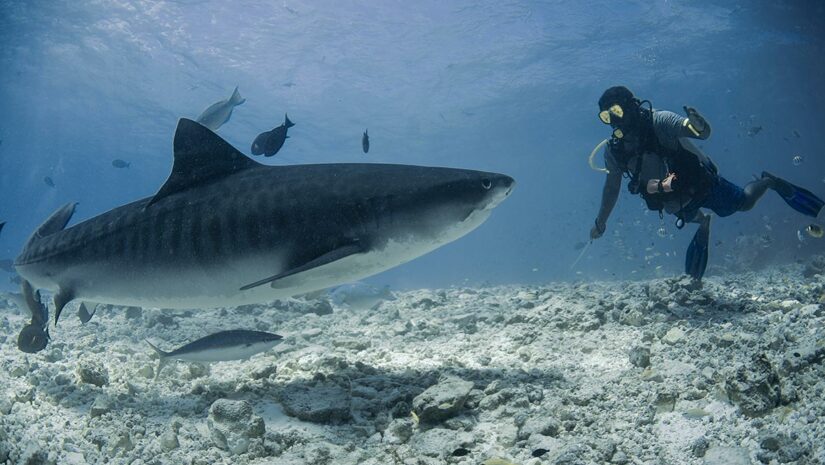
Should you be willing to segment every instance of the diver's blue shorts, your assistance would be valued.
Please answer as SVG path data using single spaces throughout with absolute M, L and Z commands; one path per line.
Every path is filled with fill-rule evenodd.
M 710 193 L 701 206 L 701 208 L 706 208 L 711 210 L 719 216 L 724 217 L 731 215 L 740 210 L 746 199 L 746 197 L 743 189 L 718 175 L 717 180 L 712 188 Z

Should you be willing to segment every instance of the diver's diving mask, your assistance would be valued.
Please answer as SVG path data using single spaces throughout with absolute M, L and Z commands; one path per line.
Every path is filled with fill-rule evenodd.
M 624 109 L 618 104 L 614 104 L 607 109 L 600 111 L 598 115 L 600 120 L 605 124 L 608 124 L 614 127 L 613 136 L 617 139 L 621 139 L 624 135 L 622 130 L 618 127 L 617 127 L 624 117 Z
M 615 117 L 620 119 L 624 117 L 624 111 L 622 107 L 618 104 L 614 104 L 606 110 L 600 111 L 598 115 L 600 120 L 605 124 L 609 124 L 613 123 L 611 115 L 615 116 Z

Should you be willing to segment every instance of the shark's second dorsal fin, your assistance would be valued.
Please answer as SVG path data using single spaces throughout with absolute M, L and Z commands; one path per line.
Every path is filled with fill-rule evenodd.
M 27 242 L 27 248 L 34 240 L 42 238 L 64 229 L 74 214 L 77 205 L 76 201 L 63 206 L 50 215 L 31 235 Z
M 250 168 L 262 165 L 244 155 L 209 129 L 194 121 L 182 117 L 178 123 L 174 139 L 174 160 L 172 172 L 164 184 L 147 205 L 147 207 L 165 197 L 180 191 L 205 184 L 237 172 Z

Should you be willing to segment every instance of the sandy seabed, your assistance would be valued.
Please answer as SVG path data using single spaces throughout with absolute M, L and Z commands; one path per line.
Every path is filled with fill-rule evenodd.
M 68 308 L 47 349 L 32 356 L 17 351 L 15 338 L 27 319 L 9 300 L 0 311 L 0 463 L 19 464 L 407 464 L 694 464 L 825 463 L 825 276 L 803 277 L 799 265 L 764 272 L 710 277 L 700 287 L 686 277 L 630 282 L 579 283 L 408 291 L 371 309 L 302 300 L 230 309 L 179 311 L 112 307 L 102 309 L 83 326 Z M 285 336 L 280 345 L 247 361 L 199 365 L 173 361 L 154 381 L 158 359 L 143 338 L 170 349 L 215 331 L 236 328 L 270 331 Z

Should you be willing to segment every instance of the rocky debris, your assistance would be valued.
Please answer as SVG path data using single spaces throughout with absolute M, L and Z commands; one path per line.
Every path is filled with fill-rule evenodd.
M 94 385 L 98 387 L 102 387 L 109 384 L 109 376 L 107 368 L 101 364 L 89 362 L 82 362 L 78 365 L 77 372 L 80 382 Z
M 629 362 L 634 366 L 640 368 L 645 368 L 650 366 L 650 349 L 646 347 L 636 346 L 631 349 L 629 353 Z
M 818 274 L 821 275 L 825 275 L 825 255 L 813 255 L 808 261 L 803 269 L 802 274 L 804 277 L 809 279 L 813 277 Z
M 100 416 L 111 411 L 113 403 L 108 395 L 101 394 L 96 397 L 90 409 L 90 417 L 95 418 Z
M 768 358 L 763 354 L 753 358 L 750 363 L 740 365 L 736 370 L 733 376 L 728 379 L 725 386 L 728 396 L 741 410 L 745 415 L 753 417 L 765 414 L 780 404 L 781 395 L 780 380 Z
M 805 344 L 796 346 L 787 351 L 781 363 L 781 369 L 783 374 L 788 374 L 800 371 L 811 365 L 822 363 L 825 358 L 825 338 L 818 341 L 809 341 Z
M 264 420 L 259 416 L 253 414 L 252 406 L 249 402 L 224 399 L 219 399 L 212 404 L 209 410 L 209 415 L 207 423 L 211 438 L 216 446 L 233 454 L 241 454 L 247 452 L 251 446 L 257 445 L 259 449 L 263 447 L 263 439 L 265 432 Z
M 693 456 L 699 458 L 704 457 L 706 453 L 710 446 L 710 442 L 708 440 L 705 436 L 701 436 L 692 442 L 690 446 L 690 450 Z
M 127 463 L 137 465 L 256 463 L 363 465 L 498 465 L 671 463 L 689 465 L 733 463 L 825 463 L 825 404 L 821 400 L 825 391 L 823 277 L 802 281 L 801 265 L 736 276 L 712 275 L 701 284 L 680 277 L 647 281 L 559 283 L 543 285 L 408 291 L 376 308 L 341 308 L 322 316 L 309 311 L 314 302 L 300 299 L 238 308 L 168 313 L 169 319 L 159 319 L 160 309 L 143 309 L 141 318 L 125 318 L 121 312 L 102 313 L 90 326 L 71 320 L 42 355 L 20 355 L 12 344 L 0 345 L 0 408 L 0 463 Z M 196 364 L 176 364 L 173 375 L 153 379 L 155 360 L 143 341 L 148 335 L 167 341 L 169 348 L 185 343 L 191 335 L 224 330 L 226 320 L 237 326 L 290 335 L 277 349 L 247 361 L 212 364 L 208 370 Z M 237 421 L 216 421 L 211 408 L 228 399 L 242 399 Z M 252 434 L 257 416 L 267 425 L 263 434 Z M 9 328 L 18 327 L 22 316 L 8 312 Z M 235 455 L 229 449 L 248 440 L 248 449 Z M 224 434 L 225 448 L 219 448 L 213 434 Z
M 461 431 L 457 431 L 441 428 L 433 428 L 426 431 L 415 434 L 414 438 L 410 441 L 416 451 L 426 456 L 444 459 L 458 454 L 465 455 L 462 451 L 468 451 L 474 447 L 474 439 L 472 434 Z
M 312 385 L 297 384 L 286 386 L 278 395 L 279 401 L 287 414 L 303 420 L 318 423 L 337 423 L 351 419 L 351 397 L 349 392 L 336 384 L 328 383 L 317 383 Z
M 669 329 L 666 334 L 661 338 L 662 342 L 670 345 L 674 345 L 680 342 L 685 336 L 685 331 L 678 327 L 674 327 Z
M 414 432 L 415 422 L 409 418 L 398 418 L 391 421 L 384 432 L 383 439 L 384 442 L 390 444 L 404 444 L 411 438 Z
M 803 449 L 790 435 L 779 433 L 772 431 L 761 431 L 759 438 L 759 444 L 762 450 L 757 455 L 758 459 L 763 463 L 770 463 L 774 461 L 781 463 L 796 463 L 807 453 Z
M 321 300 L 318 300 L 311 303 L 308 311 L 315 314 L 319 316 L 329 315 L 333 313 L 333 308 L 329 301 L 325 299 Z
M 462 409 L 467 398 L 474 385 L 473 383 L 454 377 L 445 377 L 416 397 L 413 401 L 413 409 L 422 423 L 433 423 L 445 420 L 455 415 Z
M 712 446 L 705 452 L 703 464 L 706 465 L 751 465 L 752 463 L 747 450 L 740 447 L 730 447 Z
M 143 314 L 143 309 L 140 307 L 131 306 L 126 308 L 125 317 L 127 319 L 135 320 L 141 318 Z

